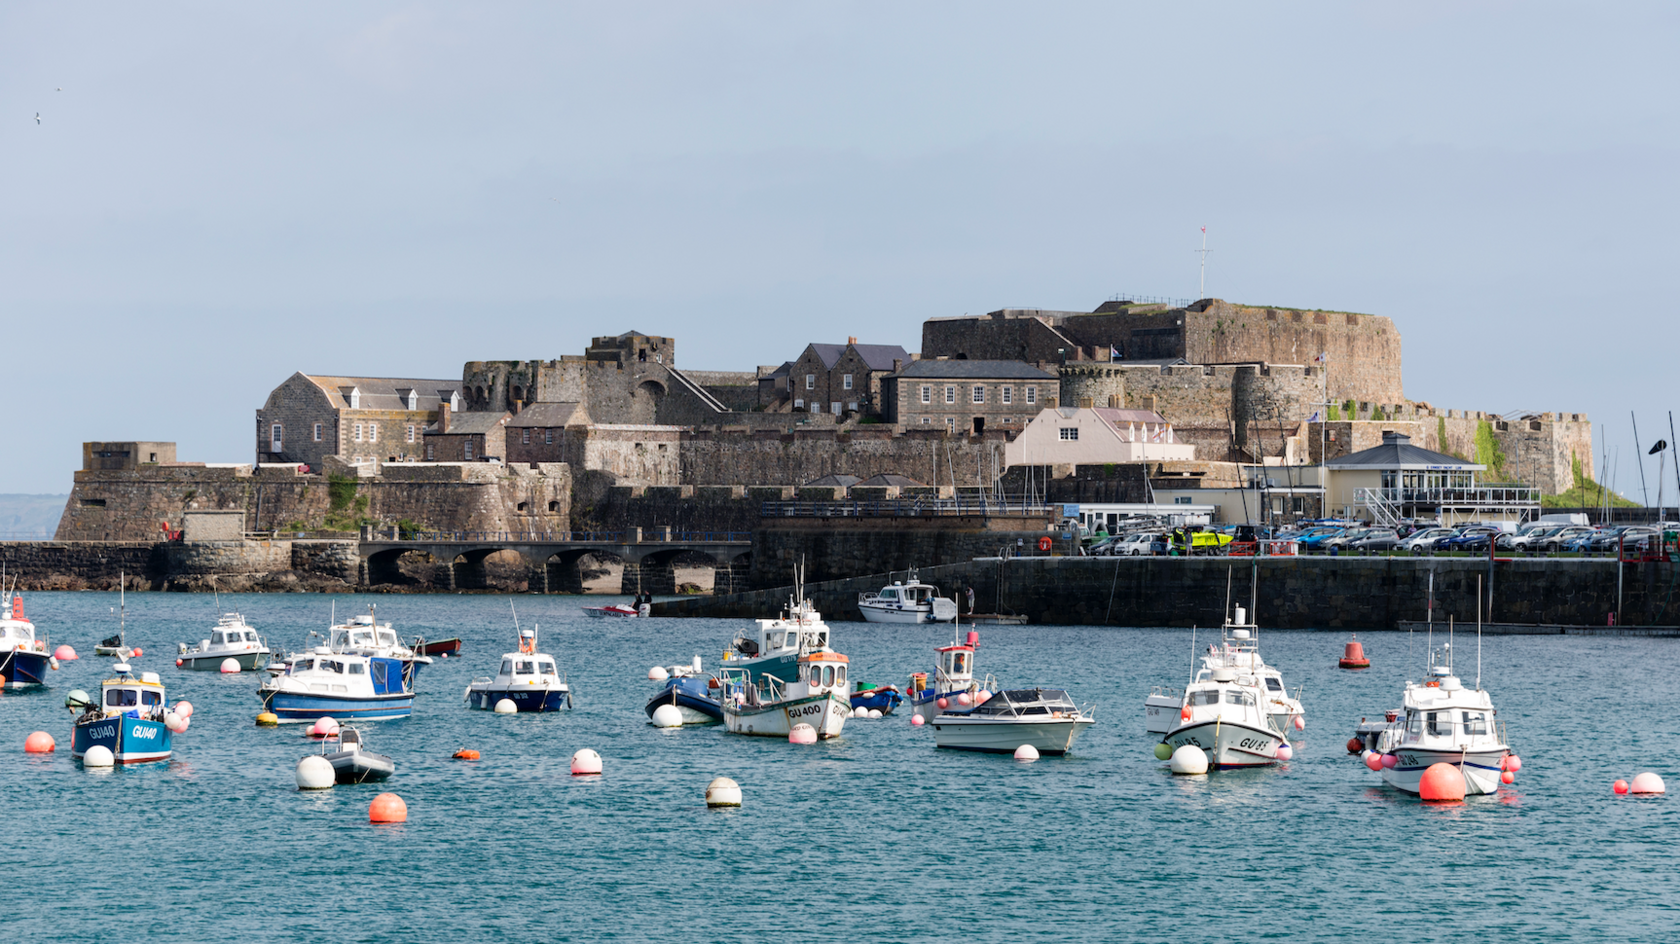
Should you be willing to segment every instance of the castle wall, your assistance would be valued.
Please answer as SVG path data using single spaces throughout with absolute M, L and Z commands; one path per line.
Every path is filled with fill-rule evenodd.
M 1265 362 L 1272 364 L 1313 364 L 1320 353 L 1328 353 L 1329 394 L 1332 400 L 1350 398 L 1388 402 L 1403 402 L 1401 337 L 1390 318 L 1345 312 L 1315 312 L 1270 308 L 1252 308 L 1215 300 L 1202 311 L 1185 310 L 1185 357 L 1195 363 Z
M 828 474 L 848 474 L 864 478 L 883 473 L 896 473 L 927 484 L 967 486 L 989 485 L 993 472 L 1001 472 L 1007 435 L 989 430 L 982 436 L 948 436 L 939 432 L 908 431 L 898 435 L 888 426 L 864 426 L 838 430 L 811 430 L 794 433 L 776 432 L 697 431 L 682 437 L 682 484 L 705 485 L 763 484 L 798 485 Z

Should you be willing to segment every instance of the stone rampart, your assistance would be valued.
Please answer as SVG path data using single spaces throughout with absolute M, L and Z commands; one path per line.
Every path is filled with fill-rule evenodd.
M 890 426 L 866 424 L 839 429 L 820 429 L 790 433 L 774 431 L 738 432 L 733 430 L 699 431 L 684 435 L 681 445 L 682 483 L 695 485 L 774 484 L 799 485 L 829 474 L 848 474 L 864 478 L 883 473 L 900 474 L 919 482 L 970 487 L 983 484 L 980 477 L 992 474 L 994 454 L 999 458 L 1009 437 L 1001 431 L 989 431 L 979 437 L 918 430 L 896 433 Z
M 1132 626 L 1218 626 L 1223 619 L 1229 559 L 1059 557 L 922 565 L 919 576 L 953 597 L 974 586 L 979 610 L 1026 614 L 1030 623 Z M 1462 630 L 1474 631 L 1478 575 L 1488 584 L 1489 562 L 1473 559 L 1354 558 L 1296 557 L 1257 560 L 1258 622 L 1275 629 L 1368 630 L 1396 629 L 1401 621 L 1425 620 L 1429 580 L 1433 571 L 1437 622 L 1454 615 Z M 1619 595 L 1616 562 L 1599 560 L 1524 560 L 1494 565 L 1485 616 L 1489 621 L 1602 627 L 1620 604 L 1620 627 L 1674 625 L 1680 618 L 1680 604 L 1668 592 L 1676 576 L 1676 564 L 1624 565 Z M 778 608 L 788 595 L 787 588 L 656 604 L 655 616 L 762 616 Z M 855 594 L 896 578 L 883 566 L 870 575 L 807 584 L 807 594 L 828 619 L 856 619 Z M 1249 599 L 1249 570 L 1238 568 L 1233 596 Z
M 1002 548 L 1035 549 L 1040 538 L 1050 536 L 1057 545 L 1067 544 L 1042 521 L 998 517 L 984 520 L 846 519 L 809 520 L 801 522 L 762 522 L 753 533 L 752 567 L 749 584 L 755 588 L 791 585 L 795 568 L 803 564 L 808 582 L 971 560 L 976 557 L 997 556 Z

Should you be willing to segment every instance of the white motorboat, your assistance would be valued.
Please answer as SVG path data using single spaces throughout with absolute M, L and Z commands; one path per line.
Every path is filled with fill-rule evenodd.
M 1510 753 L 1488 692 L 1481 688 L 1479 677 L 1475 689 L 1465 687 L 1452 668 L 1451 642 L 1432 654 L 1423 683 L 1406 683 L 1402 711 L 1375 734 L 1373 750 L 1384 757 L 1380 775 L 1387 784 L 1409 793 L 1418 793 L 1422 773 L 1437 762 L 1457 767 L 1464 777 L 1467 795 L 1495 793 L 1499 788 L 1506 756 Z
M 756 619 L 753 626 L 737 632 L 723 655 L 724 667 L 749 671 L 755 676 L 772 675 L 787 683 L 800 678 L 800 658 L 803 654 L 829 648 L 830 632 L 820 613 L 802 596 L 802 588 L 797 588 L 780 615 L 772 619 Z
M 913 712 L 929 722 L 948 707 L 969 707 L 959 703 L 962 697 L 972 700 L 997 690 L 997 683 L 990 675 L 978 680 L 974 674 L 976 654 L 979 646 L 978 631 L 969 630 L 964 642 L 936 649 L 937 658 L 932 680 L 926 673 L 915 673 L 911 675 L 907 689 Z
M 799 654 L 795 679 L 787 680 L 769 672 L 756 672 L 744 667 L 726 667 L 720 672 L 722 713 L 726 731 L 737 734 L 786 737 L 797 724 L 811 725 L 819 739 L 838 738 L 852 709 L 847 692 L 847 656 L 824 648 Z
M 1287 689 L 1277 668 L 1264 662 L 1259 653 L 1259 627 L 1247 617 L 1244 607 L 1235 607 L 1233 618 L 1227 620 L 1222 629 L 1222 637 L 1219 645 L 1210 645 L 1208 654 L 1201 659 L 1207 668 L 1228 667 L 1243 675 L 1252 675 L 1260 680 L 1265 690 L 1264 705 L 1279 731 L 1304 730 L 1304 709 L 1299 699 L 1301 688 L 1292 695 Z
M 400 660 L 382 657 L 338 652 L 321 645 L 309 653 L 295 655 L 286 674 L 266 680 L 257 691 L 267 710 L 276 715 L 281 723 L 312 722 L 326 715 L 336 719 L 379 720 L 407 717 L 411 714 L 414 697 Z
M 433 660 L 403 643 L 389 622 L 378 623 L 374 605 L 370 605 L 368 614 L 351 617 L 344 623 L 331 626 L 327 643 L 332 652 L 399 660 L 403 665 L 405 677 L 409 686 L 413 686 L 419 667 L 431 664 Z
M 177 667 L 185 670 L 218 671 L 226 658 L 236 659 L 242 671 L 265 667 L 271 651 L 254 629 L 246 623 L 241 614 L 234 612 L 222 616 L 208 638 L 201 641 L 199 645 L 191 648 L 184 643 L 179 643 Z
M 958 611 L 955 601 L 939 595 L 937 587 L 920 582 L 912 570 L 905 581 L 896 581 L 876 592 L 859 594 L 857 606 L 865 621 L 873 623 L 894 623 L 917 624 L 932 622 L 950 622 L 956 619 Z
M 622 604 L 613 604 L 604 606 L 590 607 L 582 607 L 583 612 L 592 617 L 635 618 L 648 615 L 642 611 L 642 606 L 633 606 Z
M 1264 706 L 1266 687 L 1253 672 L 1241 674 L 1235 669 L 1222 665 L 1216 668 L 1202 667 L 1186 689 L 1178 721 L 1162 739 L 1173 750 L 1185 745 L 1199 747 L 1208 754 L 1210 764 L 1219 769 L 1267 766 L 1277 762 L 1277 750 L 1284 742 L 1284 736 Z
M 336 784 L 354 784 L 385 781 L 394 773 L 394 761 L 388 756 L 367 750 L 361 733 L 349 724 L 337 728 L 337 733 L 322 740 L 322 754 L 334 768 Z
M 1154 687 L 1146 698 L 1146 733 L 1164 735 L 1178 723 L 1184 702 L 1184 688 L 1161 685 Z
M 980 693 L 977 705 L 965 709 L 952 705 L 934 717 L 935 745 L 940 748 L 995 753 L 1012 753 L 1024 745 L 1030 745 L 1043 755 L 1061 755 L 1069 751 L 1080 732 L 1094 723 L 1094 716 L 1078 708 L 1064 690 L 1035 688 Z
M 517 630 L 519 637 L 518 652 L 503 654 L 498 676 L 474 678 L 463 695 L 471 708 L 492 710 L 501 699 L 511 700 L 517 712 L 549 712 L 571 707 L 571 694 L 567 680 L 557 672 L 554 656 L 537 651 L 537 631 L 535 627 L 531 630 Z

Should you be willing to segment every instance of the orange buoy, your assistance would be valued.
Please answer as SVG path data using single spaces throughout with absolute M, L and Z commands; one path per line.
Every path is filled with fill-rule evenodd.
M 42 731 L 37 731 L 32 733 L 26 738 L 25 751 L 29 753 L 50 753 L 54 751 L 56 746 L 55 740 L 49 733 Z
M 1365 655 L 1361 644 L 1355 637 L 1345 644 L 1344 654 L 1338 661 L 1339 667 L 1345 669 L 1361 669 L 1370 667 L 1370 661 Z
M 1364 742 L 1358 737 L 1354 737 L 1349 740 L 1346 745 L 1348 753 L 1353 754 L 1361 754 L 1365 749 Z
M 1425 770 L 1419 782 L 1419 795 L 1424 801 L 1441 802 L 1461 801 L 1465 798 L 1466 788 L 1464 775 L 1458 767 L 1445 763 L 1435 763 Z
M 472 749 L 460 749 L 452 755 L 452 759 L 469 760 L 476 760 L 480 759 L 480 752 Z
M 396 793 L 382 793 L 375 797 L 369 806 L 369 822 L 378 824 L 406 822 L 407 815 L 406 804 Z

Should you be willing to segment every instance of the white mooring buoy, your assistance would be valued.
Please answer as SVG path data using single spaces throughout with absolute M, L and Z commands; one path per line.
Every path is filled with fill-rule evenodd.
M 708 807 L 716 808 L 723 807 L 740 807 L 742 803 L 742 796 L 740 788 L 736 781 L 726 777 L 718 777 L 708 784 L 705 796 Z
M 494 713 L 501 714 L 511 714 L 517 712 L 517 706 L 511 699 L 503 698 L 496 702 L 493 709 Z
M 662 704 L 655 708 L 651 716 L 652 726 L 659 728 L 672 728 L 681 727 L 683 723 L 683 718 L 681 710 L 673 704 Z
M 1183 775 L 1198 775 L 1207 773 L 1209 765 L 1207 755 L 1202 748 L 1188 744 L 1176 748 L 1170 758 L 1170 768 L 1174 774 Z
M 307 755 L 300 760 L 296 767 L 296 781 L 299 790 L 320 790 L 331 789 L 335 784 L 335 772 L 331 763 L 326 758 L 319 755 Z

